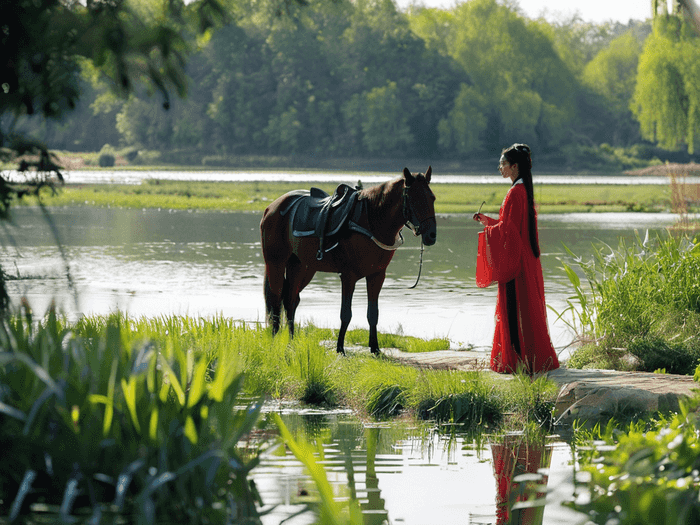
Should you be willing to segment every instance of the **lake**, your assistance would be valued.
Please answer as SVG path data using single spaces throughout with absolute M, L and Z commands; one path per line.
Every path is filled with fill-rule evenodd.
M 8 274 L 21 277 L 7 283 L 14 305 L 24 295 L 38 314 L 44 312 L 52 300 L 71 319 L 83 314 L 107 314 L 118 309 L 135 316 L 185 315 L 209 317 L 219 315 L 251 322 L 264 322 L 263 265 L 259 234 L 260 214 L 161 210 L 106 209 L 83 207 L 50 209 L 53 230 L 37 208 L 14 208 L 14 224 L 2 224 L 0 265 Z M 494 325 L 496 286 L 480 290 L 475 284 L 476 239 L 481 227 L 465 215 L 442 215 L 438 217 L 438 243 L 425 249 L 419 286 L 411 290 L 419 271 L 420 240 L 405 230 L 406 245 L 399 248 L 387 272 L 387 278 L 380 297 L 379 330 L 421 337 L 449 337 L 453 348 L 484 350 L 490 348 Z M 590 259 L 592 243 L 605 243 L 616 248 L 619 238 L 632 239 L 637 231 L 643 237 L 647 229 L 659 231 L 675 222 L 676 215 L 636 213 L 596 214 L 541 215 L 540 238 L 547 304 L 561 312 L 573 291 L 561 267 L 560 258 L 567 259 L 562 242 L 575 253 Z M 339 328 L 340 302 L 340 280 L 336 274 L 318 274 L 302 294 L 297 319 L 324 327 Z M 549 312 L 550 328 L 554 345 L 560 350 L 570 343 L 572 335 L 565 323 Z M 360 282 L 353 301 L 353 327 L 366 327 L 366 291 Z M 62 247 L 57 246 L 53 231 L 57 234 Z

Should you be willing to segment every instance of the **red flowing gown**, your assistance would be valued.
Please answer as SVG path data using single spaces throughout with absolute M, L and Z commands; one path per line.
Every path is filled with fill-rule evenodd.
M 499 283 L 495 319 L 496 323 L 491 356 L 491 368 L 498 373 L 512 373 L 523 367 L 527 373 L 533 374 L 559 368 L 559 362 L 551 341 L 547 320 L 543 276 L 540 259 L 535 256 L 530 245 L 528 207 L 526 189 L 519 179 L 511 188 L 505 198 L 497 220 L 488 218 L 480 248 L 477 275 L 477 286 L 484 287 L 495 281 Z M 511 334 L 517 334 L 518 341 L 512 341 Z

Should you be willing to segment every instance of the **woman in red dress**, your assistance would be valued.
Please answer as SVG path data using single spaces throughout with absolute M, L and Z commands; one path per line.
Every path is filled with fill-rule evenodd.
M 484 225 L 483 239 L 484 243 L 480 251 L 481 267 L 486 269 L 487 278 L 477 276 L 477 284 L 483 288 L 495 280 L 499 283 L 495 318 L 496 324 L 491 357 L 491 369 L 501 373 L 514 373 L 521 367 L 528 375 L 559 368 L 559 362 L 551 341 L 547 319 L 537 226 L 537 217 L 534 200 L 530 148 L 524 144 L 515 144 L 503 151 L 499 164 L 499 170 L 504 178 L 509 178 L 513 183 L 501 206 L 498 221 L 478 212 L 472 218 Z

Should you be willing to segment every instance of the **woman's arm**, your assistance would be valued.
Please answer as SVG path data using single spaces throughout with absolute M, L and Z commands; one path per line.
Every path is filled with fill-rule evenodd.
M 498 220 L 489 217 L 481 213 L 477 213 L 473 215 L 473 219 L 478 222 L 485 226 L 492 226 L 498 223 Z

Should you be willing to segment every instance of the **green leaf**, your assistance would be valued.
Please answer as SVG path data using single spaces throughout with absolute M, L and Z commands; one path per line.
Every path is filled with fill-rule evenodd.
M 158 430 L 159 411 L 157 407 L 154 407 L 151 412 L 149 427 L 149 436 L 153 441 L 157 441 L 158 437 L 157 429 Z
M 141 433 L 136 406 L 136 378 L 131 376 L 127 382 L 123 377 L 121 381 L 122 389 L 125 400 L 134 425 L 138 433 Z
M 196 445 L 198 441 L 198 436 L 196 427 L 194 421 L 192 417 L 188 415 L 185 422 L 184 431 L 185 436 L 189 439 L 191 443 Z
M 186 399 L 185 394 L 179 381 L 173 370 L 170 366 L 168 362 L 163 358 L 161 360 L 161 365 L 163 369 L 163 373 L 164 377 L 163 380 L 168 382 L 175 392 L 179 403 L 181 407 L 185 407 Z
M 108 386 L 107 401 L 105 408 L 105 413 L 103 423 L 103 435 L 107 436 L 110 431 L 113 418 L 114 408 L 114 396 L 118 363 L 118 356 L 115 356 L 113 360 Z
M 196 365 L 189 391 L 188 393 L 187 408 L 191 408 L 198 403 L 204 393 L 206 384 L 206 373 L 208 364 L 206 359 L 201 359 Z

